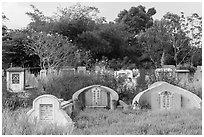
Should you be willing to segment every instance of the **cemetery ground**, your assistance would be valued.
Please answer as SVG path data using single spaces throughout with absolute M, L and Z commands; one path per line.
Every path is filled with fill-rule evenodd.
M 177 135 L 202 135 L 202 109 L 189 110 L 169 111 L 159 111 L 157 112 L 145 109 L 143 110 L 123 110 L 115 109 L 117 110 L 95 109 L 86 109 L 80 112 L 77 116 L 73 118 L 74 127 L 61 127 L 54 125 L 49 125 L 45 126 L 41 125 L 37 125 L 28 123 L 26 113 L 30 108 L 20 108 L 14 111 L 7 110 L 3 109 L 2 120 L 2 133 L 5 135 L 50 135 L 48 134 L 57 135 L 69 134 L 76 135 L 132 135 L 130 134 L 139 135 L 170 135 L 168 134 Z M 71 134 L 71 129 L 73 130 Z
M 2 134 L 7 135 L 66 135 L 64 134 L 80 135 L 141 135 L 145 134 L 150 135 L 163 135 L 161 134 L 167 135 L 171 134 L 176 135 L 202 135 L 202 109 L 186 109 L 166 111 L 153 111 L 149 109 L 144 108 L 139 110 L 133 110 L 129 108 L 124 109 L 118 108 L 111 110 L 99 108 L 91 109 L 86 108 L 70 116 L 75 124 L 69 127 L 58 126 L 54 124 L 47 125 L 36 123 L 28 123 L 28 117 L 26 114 L 31 108 L 33 100 L 37 97 L 43 94 L 41 89 L 37 89 L 29 90 L 30 95 L 27 99 L 24 95 L 19 97 L 16 93 L 7 92 L 6 87 L 6 80 L 4 77 L 2 80 L 2 104 L 3 108 L 2 117 Z M 55 96 L 60 99 L 69 100 L 75 92 L 85 87 L 92 85 L 98 85 L 98 84 L 106 86 L 116 90 L 117 86 L 116 81 L 111 77 L 104 75 L 94 75 L 96 74 L 83 75 L 81 74 L 73 75 L 68 74 L 61 77 L 52 77 L 47 85 L 42 83 L 39 87 L 44 86 L 46 90 L 46 94 L 50 94 Z M 202 90 L 198 89 L 195 89 L 190 92 L 196 93 L 202 97 Z M 133 93 L 129 92 L 130 102 L 125 102 L 130 105 L 134 96 L 138 93 L 131 94 Z

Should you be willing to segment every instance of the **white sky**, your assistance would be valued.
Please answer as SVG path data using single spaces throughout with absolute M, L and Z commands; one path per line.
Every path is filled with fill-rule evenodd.
M 154 6 L 157 11 L 157 13 L 152 17 L 155 19 L 161 19 L 163 15 L 167 13 L 168 12 L 174 13 L 180 15 L 180 12 L 184 12 L 187 16 L 191 15 L 193 13 L 198 13 L 200 17 L 201 15 L 202 17 L 202 5 L 201 1 L 193 2 L 186 1 L 178 2 L 147 2 L 136 2 L 132 1 L 126 2 L 103 2 L 105 1 L 99 2 L 88 2 L 88 1 L 81 3 L 82 5 L 93 6 L 94 6 L 100 10 L 100 12 L 99 16 L 103 16 L 104 17 L 109 21 L 113 21 L 117 17 L 118 13 L 124 9 L 129 10 L 131 6 L 135 6 L 142 5 L 146 7 L 146 10 Z M 14 2 L 16 1 L 9 2 L 6 1 L 2 2 L 2 11 L 9 19 L 9 21 L 6 21 L 5 25 L 9 28 L 13 29 L 22 28 L 26 27 L 29 22 L 31 21 L 29 17 L 24 13 L 31 11 L 32 11 L 30 4 L 34 5 L 47 16 L 49 16 L 53 15 L 53 13 L 57 11 L 57 7 L 68 7 L 73 5 L 77 3 L 75 2 L 58 2 L 54 1 L 48 2 L 38 2 L 40 1 L 34 2 Z

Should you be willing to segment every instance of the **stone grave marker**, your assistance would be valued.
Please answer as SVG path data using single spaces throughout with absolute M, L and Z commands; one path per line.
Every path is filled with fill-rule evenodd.
M 30 122 L 35 122 L 36 119 L 38 123 L 39 122 L 46 123 L 51 123 L 56 124 L 62 126 L 69 126 L 73 124 L 72 120 L 61 107 L 61 103 L 58 98 L 52 95 L 47 94 L 37 97 L 33 102 L 33 108 L 27 112 L 28 117 Z
M 34 74 L 32 74 L 28 71 L 26 71 L 25 74 L 25 88 L 27 89 L 34 88 L 38 87 L 38 83 L 37 79 Z
M 47 70 L 40 70 L 40 78 L 44 78 L 42 79 L 46 78 L 47 74 Z
M 84 66 L 78 66 L 77 68 L 77 72 L 80 73 L 86 73 L 86 67 Z
M 13 67 L 11 68 L 10 68 L 6 70 L 7 74 L 7 90 L 13 92 L 23 92 L 25 87 L 25 73 L 24 68 L 18 67 Z
M 59 73 L 60 75 L 71 74 L 75 74 L 75 70 L 76 72 L 75 68 L 71 67 L 65 67 L 61 69 L 60 69 Z
M 189 75 L 190 71 L 188 70 L 176 70 L 176 78 L 181 81 L 179 82 L 182 84 L 188 84 L 189 82 Z
M 194 81 L 202 82 L 202 66 L 197 66 L 197 68 L 194 75 Z
M 200 106 L 202 100 L 195 94 L 191 92 L 174 85 L 168 83 L 166 82 L 161 81 L 153 83 L 148 89 L 147 89 L 137 94 L 134 98 L 132 102 L 132 105 L 138 104 L 142 107 L 148 107 L 152 109 L 153 110 L 162 110 L 189 109 L 195 108 L 199 109 L 201 108 L 201 104 Z

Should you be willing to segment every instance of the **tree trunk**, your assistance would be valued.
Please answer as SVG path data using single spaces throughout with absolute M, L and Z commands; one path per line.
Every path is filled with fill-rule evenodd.
M 162 54 L 161 61 L 161 66 L 164 66 L 165 60 L 165 51 L 164 49 Z

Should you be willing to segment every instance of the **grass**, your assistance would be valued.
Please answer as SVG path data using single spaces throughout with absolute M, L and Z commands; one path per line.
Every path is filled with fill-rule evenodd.
M 87 135 L 91 134 L 98 135 L 136 135 L 168 135 L 172 134 L 173 135 L 202 135 L 202 110 L 193 110 L 195 111 L 189 110 L 174 111 L 164 112 L 153 112 L 148 110 L 138 111 L 129 110 L 127 111 L 113 110 L 115 111 L 99 110 L 86 110 L 82 112 L 74 119 L 76 123 L 75 124 L 76 128 L 74 130 L 72 134 L 78 134 Z
M 71 132 L 73 129 L 73 128 L 58 126 L 55 124 L 44 124 L 36 123 L 36 124 L 28 122 L 28 118 L 26 114 L 26 112 L 31 108 L 26 109 L 22 109 L 22 108 L 15 111 L 5 110 L 3 110 L 2 117 L 2 134 L 5 135 L 64 135 L 71 134 Z
M 60 127 L 56 125 L 41 125 L 33 124 L 29 123 L 26 114 L 26 113 L 30 108 L 26 109 L 22 109 L 22 108 L 15 111 L 5 110 L 4 108 L 2 115 L 3 120 L 2 129 L 2 133 L 5 135 L 63 135 L 67 134 L 80 135 L 202 135 L 202 109 L 189 110 L 171 111 L 163 112 L 161 111 L 155 112 L 148 110 L 140 110 L 136 111 L 132 110 L 117 110 L 95 109 L 87 109 L 79 113 L 73 120 L 75 123 L 71 131 L 69 127 Z

